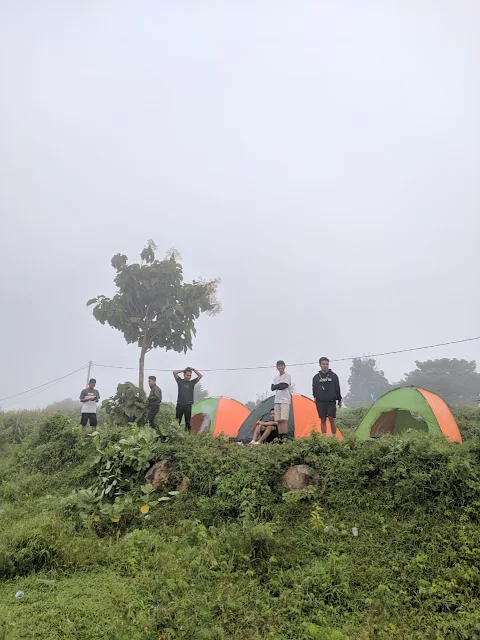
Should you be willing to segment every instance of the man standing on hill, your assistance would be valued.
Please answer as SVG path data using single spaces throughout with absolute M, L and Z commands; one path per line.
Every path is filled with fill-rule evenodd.
M 82 403 L 81 416 L 81 426 L 86 427 L 88 422 L 95 431 L 97 425 L 97 404 L 100 399 L 100 395 L 97 389 L 95 389 L 96 383 L 95 379 L 91 378 L 86 389 L 82 390 L 80 396 L 80 402 Z
M 178 386 L 178 393 L 176 411 L 176 417 L 180 425 L 181 424 L 182 418 L 185 417 L 185 431 L 190 432 L 191 428 L 190 423 L 192 410 L 192 406 L 194 401 L 194 390 L 195 386 L 204 376 L 194 368 L 189 367 L 184 370 L 174 370 L 173 374 Z M 192 380 L 192 373 L 195 373 L 197 377 Z M 183 372 L 183 378 L 179 376 Z
M 332 433 L 332 437 L 336 437 L 336 406 L 337 402 L 340 409 L 342 400 L 338 376 L 329 368 L 329 360 L 325 356 L 319 359 L 320 371 L 314 377 L 312 382 L 313 394 L 316 404 L 319 417 L 321 421 L 321 426 L 322 436 L 326 436 L 326 421 L 329 417 Z
M 280 440 L 285 440 L 288 436 L 288 422 L 292 397 L 291 390 L 291 378 L 289 374 L 285 372 L 286 365 L 284 361 L 279 360 L 276 365 L 278 373 L 271 386 L 271 390 L 275 391 L 274 408 L 274 414 L 275 420 L 278 424 L 278 435 Z
M 160 410 L 160 405 L 162 401 L 162 393 L 161 389 L 157 386 L 156 381 L 156 377 L 152 375 L 148 377 L 148 382 L 150 389 L 150 393 L 147 400 L 148 408 L 148 423 L 151 428 L 156 428 L 155 422 L 155 418 Z

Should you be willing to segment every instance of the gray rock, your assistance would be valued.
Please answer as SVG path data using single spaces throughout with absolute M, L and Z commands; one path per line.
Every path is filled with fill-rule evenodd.
M 289 491 L 300 491 L 317 483 L 317 475 L 312 468 L 305 464 L 295 465 L 289 468 L 283 477 L 283 486 Z
M 152 485 L 155 491 L 159 491 L 163 489 L 172 471 L 173 465 L 167 458 L 154 464 L 148 471 L 145 476 L 145 482 Z

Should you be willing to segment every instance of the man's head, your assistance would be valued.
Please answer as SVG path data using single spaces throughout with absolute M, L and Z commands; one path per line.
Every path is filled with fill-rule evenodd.
M 319 361 L 320 367 L 323 372 L 327 372 L 329 369 L 329 359 L 325 357 L 321 357 Z
M 88 387 L 91 391 L 92 390 L 95 388 L 96 384 L 96 380 L 92 378 L 89 380 Z
M 190 381 L 192 377 L 192 369 L 190 368 L 186 368 L 184 371 L 184 378 L 186 381 Z
M 286 366 L 284 361 L 282 360 L 278 360 L 280 361 L 277 361 L 276 367 L 280 375 L 282 375 L 285 371 Z
M 275 417 L 275 413 L 274 409 L 271 409 L 269 413 L 269 415 L 270 421 L 274 421 Z
M 152 375 L 148 377 L 148 383 L 150 388 L 151 388 L 156 385 L 156 377 Z

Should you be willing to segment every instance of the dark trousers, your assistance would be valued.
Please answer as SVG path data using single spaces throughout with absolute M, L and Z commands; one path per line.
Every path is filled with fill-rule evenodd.
M 182 418 L 185 417 L 185 431 L 190 432 L 191 428 L 190 421 L 191 420 L 192 406 L 191 404 L 177 404 L 176 409 L 176 417 L 180 425 L 181 424 Z
M 155 422 L 155 418 L 157 415 L 159 411 L 160 407 L 159 405 L 149 405 L 148 408 L 147 419 L 148 417 L 148 423 L 150 427 L 155 429 L 156 427 Z

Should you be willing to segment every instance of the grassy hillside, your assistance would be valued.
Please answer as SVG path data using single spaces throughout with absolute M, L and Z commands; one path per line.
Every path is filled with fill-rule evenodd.
M 74 639 L 279 639 L 470 639 L 480 637 L 480 447 L 477 435 L 479 413 L 467 408 L 456 416 L 468 441 L 462 447 L 424 436 L 357 444 L 348 435 L 344 443 L 317 438 L 285 444 L 250 448 L 233 445 L 208 437 L 179 439 L 171 429 L 162 429 L 162 437 L 152 438 L 149 430 L 104 428 L 98 437 L 85 436 L 68 418 L 38 415 L 14 430 L 7 419 L 0 431 L 0 639 Z M 296 494 L 282 489 L 282 476 L 291 464 L 308 463 L 318 474 L 318 485 Z M 141 490 L 141 480 L 151 460 L 169 459 L 173 467 L 160 497 Z M 98 488 L 111 486 L 123 494 L 116 507 L 110 493 L 98 502 Z M 344 430 L 359 417 L 358 411 L 343 416 Z M 188 491 L 175 494 L 180 482 L 189 479 Z M 170 414 L 166 407 L 163 426 L 169 426 Z M 23 589 L 23 599 L 14 595 Z

